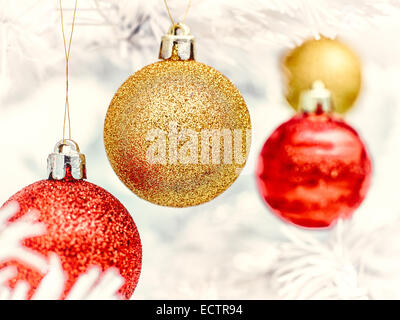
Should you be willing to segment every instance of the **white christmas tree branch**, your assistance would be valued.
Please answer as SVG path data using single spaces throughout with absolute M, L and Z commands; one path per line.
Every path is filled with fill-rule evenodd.
M 352 231 L 352 222 L 344 222 L 340 219 L 336 225 L 335 236 L 331 239 L 327 239 L 317 240 L 313 233 L 299 230 L 293 227 L 287 227 L 283 228 L 283 232 L 290 241 L 280 246 L 281 250 L 280 256 L 272 270 L 273 271 L 272 282 L 274 287 L 278 292 L 280 296 L 286 299 L 368 299 L 368 290 L 360 284 L 360 257 L 355 250 L 359 243 L 353 239 L 349 242 L 346 235 Z

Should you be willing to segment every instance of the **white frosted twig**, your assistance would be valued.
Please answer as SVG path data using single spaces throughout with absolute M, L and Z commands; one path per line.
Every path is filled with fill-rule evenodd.
M 100 268 L 96 267 L 92 267 L 86 274 L 81 275 L 68 295 L 67 298 L 69 300 L 116 300 L 121 298 L 118 293 L 118 290 L 122 287 L 124 283 L 124 279 L 120 275 L 117 269 L 111 268 L 102 273 Z
M 7 267 L 0 270 L 0 285 L 2 285 L 11 278 L 15 276 L 17 271 L 14 267 Z
M 0 210 L 0 261 L 15 259 L 20 261 L 35 268 L 41 272 L 46 272 L 47 266 L 47 262 L 43 257 L 36 253 L 35 253 L 22 245 L 22 241 L 25 239 L 37 236 L 43 235 L 46 230 L 43 224 L 36 222 L 38 216 L 38 212 L 33 210 L 28 212 L 22 217 L 11 224 L 7 221 L 18 212 L 19 208 L 17 202 L 12 202 L 4 208 Z
M 49 258 L 49 271 L 46 275 L 42 280 L 35 292 L 31 300 L 55 300 L 60 299 L 62 294 L 64 290 L 66 277 L 62 268 L 61 263 L 57 255 L 51 254 Z
M 355 231 L 352 221 L 345 222 L 340 220 L 335 227 L 332 238 L 317 239 L 314 233 L 298 230 L 294 228 L 284 228 L 284 233 L 289 241 L 281 246 L 280 256 L 273 269 L 272 282 L 281 297 L 288 299 L 364 299 L 368 298 L 368 292 L 360 283 L 360 273 L 359 268 L 363 255 L 359 252 L 354 252 L 354 248 L 358 248 L 364 241 L 352 235 Z
M 12 260 L 17 260 L 36 269 L 45 275 L 35 292 L 32 298 L 34 300 L 51 300 L 60 299 L 65 288 L 66 276 L 61 264 L 59 257 L 55 254 L 50 254 L 48 261 L 45 258 L 23 246 L 21 242 L 25 239 L 41 235 L 45 233 L 46 229 L 43 225 L 37 222 L 38 212 L 33 209 L 20 218 L 10 224 L 9 220 L 20 210 L 17 202 L 13 202 L 0 210 L 0 262 Z M 99 267 L 92 267 L 88 272 L 79 277 L 68 296 L 68 299 L 119 299 L 118 291 L 124 283 L 124 279 L 119 274 L 118 270 L 112 268 L 102 272 Z M 13 290 L 7 285 L 7 281 L 15 276 L 17 270 L 13 267 L 8 267 L 0 270 L 0 299 L 8 299 L 15 300 L 26 299 L 29 288 L 29 284 L 24 281 L 19 281 Z
M 14 289 L 12 290 L 10 290 L 10 294 L 8 298 L 8 300 L 24 300 L 27 298 L 29 290 L 30 290 L 30 286 L 27 282 L 23 281 L 18 281 Z

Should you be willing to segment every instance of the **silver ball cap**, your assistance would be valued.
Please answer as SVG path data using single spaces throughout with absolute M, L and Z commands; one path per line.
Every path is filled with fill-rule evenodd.
M 318 107 L 321 107 L 324 112 L 332 112 L 331 92 L 327 89 L 322 81 L 318 80 L 312 84 L 312 89 L 308 90 L 302 92 L 300 99 L 300 111 L 305 112 L 316 112 Z
M 49 178 L 57 180 L 61 180 L 65 178 L 66 174 L 66 169 L 68 165 L 71 169 L 71 173 L 74 179 L 86 179 L 86 162 L 85 155 L 80 153 L 79 145 L 73 140 L 66 139 L 58 142 L 54 148 L 54 152 L 49 155 L 47 161 L 47 169 Z
M 171 26 L 168 32 L 168 34 L 163 36 L 162 39 L 159 56 L 160 59 L 169 59 L 173 57 L 174 51 L 176 52 L 179 59 L 182 60 L 195 60 L 195 38 L 191 35 L 189 27 L 187 25 L 180 23 L 176 23 Z

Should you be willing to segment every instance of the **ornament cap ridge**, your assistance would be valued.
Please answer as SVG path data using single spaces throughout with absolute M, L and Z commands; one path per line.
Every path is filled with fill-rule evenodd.
M 317 111 L 318 107 L 321 107 L 324 112 L 332 112 L 331 92 L 327 89 L 322 81 L 318 80 L 312 84 L 312 89 L 303 91 L 300 98 L 300 111 L 305 112 L 313 112 Z
M 69 139 L 59 141 L 54 148 L 54 152 L 49 155 L 47 161 L 47 167 L 48 177 L 57 180 L 61 180 L 65 178 L 66 174 L 67 166 L 71 168 L 71 174 L 73 178 L 78 180 L 82 179 L 86 179 L 86 162 L 85 155 L 80 153 L 79 145 L 74 141 Z
M 170 28 L 167 34 L 162 37 L 161 45 L 160 49 L 159 58 L 165 60 L 169 59 L 184 60 L 195 60 L 195 38 L 190 32 L 190 28 L 186 25 L 182 23 L 174 23 Z

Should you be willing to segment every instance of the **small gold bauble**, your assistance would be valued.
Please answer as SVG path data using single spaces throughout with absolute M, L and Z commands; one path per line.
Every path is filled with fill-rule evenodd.
M 211 200 L 227 189 L 235 180 L 245 164 L 250 146 L 250 138 L 245 136 L 251 130 L 250 118 L 245 102 L 238 90 L 225 76 L 211 67 L 193 60 L 181 60 L 175 57 L 149 65 L 132 75 L 120 88 L 114 96 L 106 116 L 104 132 L 105 148 L 113 169 L 122 181 L 139 197 L 159 205 L 177 207 L 194 206 Z
M 283 64 L 284 71 L 287 87 L 286 97 L 291 106 L 297 110 L 299 106 L 299 99 L 302 92 L 309 89 L 315 81 L 321 80 L 332 93 L 333 108 L 336 112 L 343 113 L 347 111 L 354 103 L 359 93 L 361 85 L 361 65 L 359 60 L 355 53 L 345 45 L 339 41 L 326 38 L 322 38 L 318 40 L 313 39 L 305 42 L 300 46 L 291 51 L 284 59 Z

